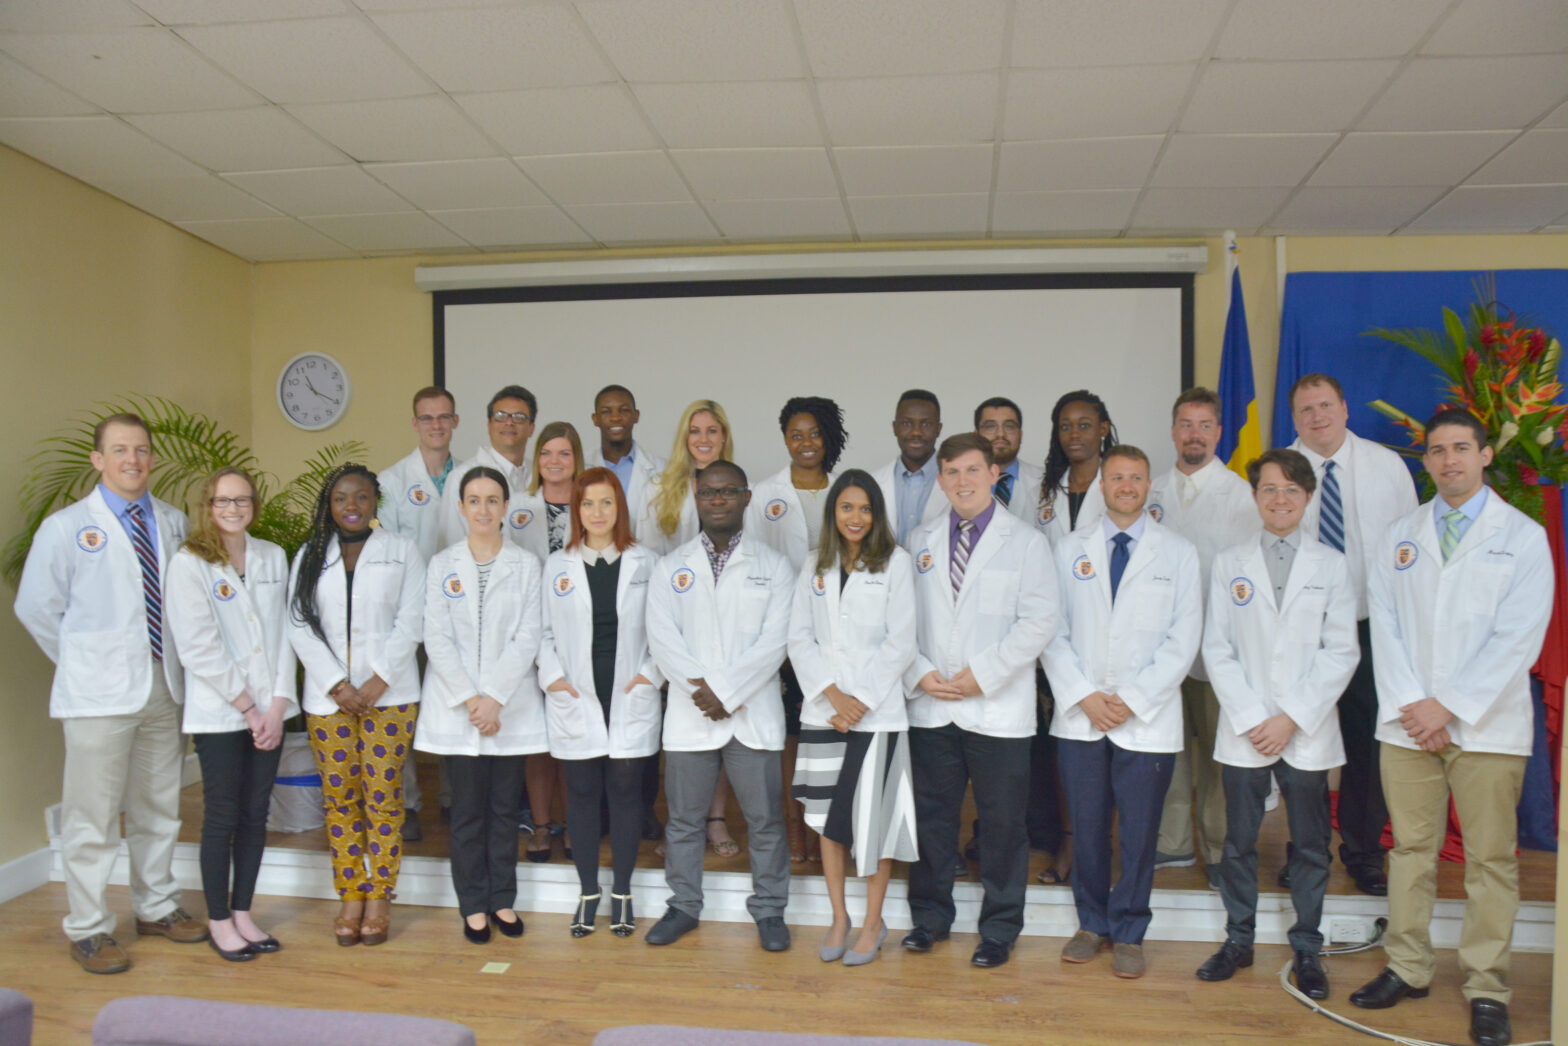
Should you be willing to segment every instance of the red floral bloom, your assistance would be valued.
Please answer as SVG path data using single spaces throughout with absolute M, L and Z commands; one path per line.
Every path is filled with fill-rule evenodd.
M 1519 474 L 1521 479 L 1527 484 L 1535 485 L 1539 478 L 1539 474 L 1537 470 L 1528 464 L 1521 463 L 1519 466 Z

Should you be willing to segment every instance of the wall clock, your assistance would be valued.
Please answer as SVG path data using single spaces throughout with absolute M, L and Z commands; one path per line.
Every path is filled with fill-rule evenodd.
M 336 423 L 346 411 L 350 394 L 350 386 L 345 367 L 332 356 L 321 352 L 304 352 L 290 359 L 281 370 L 277 385 L 278 405 L 285 417 L 295 426 L 308 431 L 322 430 Z

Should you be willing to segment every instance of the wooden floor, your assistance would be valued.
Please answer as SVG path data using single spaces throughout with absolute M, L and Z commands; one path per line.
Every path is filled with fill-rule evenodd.
M 1107 957 L 1081 968 L 1059 962 L 1060 939 L 1024 938 L 1006 967 L 980 971 L 967 963 L 976 938 L 960 934 L 927 955 L 910 955 L 890 946 L 878 962 L 855 970 L 817 960 L 820 928 L 797 928 L 795 947 L 785 954 L 763 953 L 750 926 L 710 922 L 669 948 L 652 949 L 641 939 L 652 919 L 640 918 L 636 937 L 618 940 L 604 928 L 585 940 L 570 939 L 565 915 L 529 916 L 525 937 L 476 947 L 461 939 L 458 916 L 449 909 L 397 907 L 390 942 L 377 948 L 339 949 L 330 938 L 334 902 L 293 898 L 261 898 L 255 915 L 285 943 L 283 951 L 245 964 L 225 964 L 204 945 L 177 945 L 160 938 L 135 938 L 124 886 L 109 892 L 136 967 L 122 975 L 93 977 L 70 962 L 58 922 L 65 908 L 63 885 L 50 884 L 0 907 L 0 984 L 27 993 L 36 1003 L 35 1043 L 41 1046 L 86 1046 L 94 1016 L 107 1000 L 126 995 L 165 994 L 277 1005 L 407 1013 L 458 1021 L 476 1030 L 480 1046 L 587 1046 L 604 1027 L 636 1023 L 954 1038 L 1000 1046 L 1201 1042 L 1211 1045 L 1291 1042 L 1293 1046 L 1327 1046 L 1367 1040 L 1303 1006 L 1280 989 L 1276 972 L 1290 958 L 1284 946 L 1259 947 L 1257 964 L 1223 985 L 1204 984 L 1191 975 L 1213 946 L 1154 942 L 1147 947 L 1150 975 L 1135 983 L 1113 978 Z M 1442 953 L 1432 996 L 1370 1015 L 1350 1007 L 1345 997 L 1382 968 L 1382 953 L 1373 951 L 1328 960 L 1333 1008 L 1392 1033 L 1454 1042 L 1467 1042 L 1468 1017 L 1452 952 Z M 1547 1037 L 1551 956 L 1514 956 L 1514 1041 L 1523 1043 Z M 502 974 L 480 973 L 488 961 L 511 964 Z

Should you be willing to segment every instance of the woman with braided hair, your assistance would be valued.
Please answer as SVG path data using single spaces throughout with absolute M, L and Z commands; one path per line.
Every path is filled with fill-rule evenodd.
M 384 528 L 372 528 L 380 490 L 374 472 L 353 463 L 339 466 L 327 478 L 317 500 L 310 533 L 293 562 L 288 600 L 290 641 L 306 672 L 302 696 L 310 743 L 320 769 L 334 881 L 343 906 L 333 925 L 338 945 L 379 944 L 386 940 L 401 854 L 402 770 L 411 745 L 420 693 L 416 651 L 422 637 L 425 565 L 413 541 Z
M 1035 525 L 1047 535 L 1053 545 L 1084 524 L 1100 518 L 1104 513 L 1104 503 L 1098 480 L 1102 454 L 1118 443 L 1117 433 L 1103 401 L 1088 390 L 1076 390 L 1062 395 L 1054 406 L 1051 416 L 1052 437 L 1044 470 Z

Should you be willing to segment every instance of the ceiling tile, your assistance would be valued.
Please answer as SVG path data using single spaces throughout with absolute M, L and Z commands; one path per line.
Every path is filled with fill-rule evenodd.
M 1568 127 L 1568 103 L 1564 103 L 1547 115 L 1537 126 L 1545 128 L 1559 128 Z
M 632 87 L 637 99 L 667 146 L 674 148 L 707 148 L 823 145 L 821 133 L 805 81 L 758 81 L 711 84 L 645 84 Z
M 149 179 L 104 179 L 94 183 L 96 187 L 168 222 L 278 218 L 277 211 L 211 174 L 195 178 Z
M 469 243 L 481 248 L 528 247 L 590 243 L 591 239 L 557 207 L 546 205 L 498 209 L 432 210 L 430 215 Z
M 606 244 L 673 244 L 719 240 L 719 234 L 700 208 L 694 203 L 653 203 L 578 205 L 565 208 L 575 221 L 586 229 L 594 239 Z
M 1473 185 L 1507 185 L 1540 184 L 1563 181 L 1568 175 L 1568 129 L 1532 130 L 1521 136 L 1470 178 L 1469 183 Z
M 769 149 L 673 151 L 670 156 L 681 170 L 699 200 L 781 199 L 838 196 L 839 188 L 825 148 Z
M 938 238 L 979 237 L 985 235 L 989 197 L 985 194 L 962 194 L 958 195 L 926 195 L 850 197 L 848 203 L 858 234 L 863 239 L 926 237 Z
M 1289 187 L 1240 189 L 1232 188 L 1152 188 L 1145 191 L 1131 221 L 1133 230 L 1221 231 L 1232 228 L 1239 231 L 1263 225 L 1290 193 Z
M 986 193 L 991 187 L 993 148 L 989 145 L 897 147 L 848 147 L 834 149 L 834 153 L 846 195 L 868 197 Z
M 1231 0 L 1166 0 L 1152 4 L 1138 0 L 1017 0 L 1012 36 L 1011 63 L 1017 67 L 1068 67 L 1146 64 L 1195 61 L 1203 56 Z
M 0 32 L 68 32 L 101 31 L 117 28 L 153 25 L 155 20 L 126 0 L 73 0 L 69 3 L 58 0 L 6 0 L 0 7 Z
M 1205 135 L 1179 134 L 1171 137 L 1149 184 L 1164 187 L 1195 187 L 1294 186 L 1300 182 L 1339 137 L 1334 134 L 1288 135 Z
M 1414 186 L 1458 183 L 1516 136 L 1512 131 L 1441 133 L 1415 132 L 1370 133 L 1357 132 L 1346 135 L 1309 179 L 1309 184 L 1317 186 Z
M 151 112 L 246 106 L 260 101 L 255 94 L 205 61 L 168 30 L 158 28 L 134 28 L 112 33 L 10 34 L 0 37 L 0 49 L 55 83 L 112 113 Z
M 992 73 L 817 81 L 817 90 L 832 142 L 837 145 L 925 145 L 990 141 L 994 135 L 998 109 L 999 75 Z
M 355 165 L 333 167 L 224 174 L 226 179 L 282 211 L 294 215 L 334 215 L 379 213 L 410 208 L 407 203 Z
M 676 170 L 663 152 L 635 152 L 518 157 L 517 161 L 528 175 L 558 204 L 588 204 L 690 202 L 691 196 Z
M 1008 77 L 1003 134 L 1008 140 L 1030 140 L 1056 138 L 1085 138 L 1165 133 L 1171 129 L 1196 67 L 1189 65 L 1158 65 L 1150 66 L 1060 70 L 1019 70 Z
M 1361 60 L 1349 61 L 1251 62 L 1208 62 L 1200 76 L 1199 83 L 1179 126 L 1182 131 L 1217 133 L 1286 133 L 1341 130 L 1361 112 L 1398 66 L 1395 60 Z
M 1120 231 L 1125 225 L 1138 196 L 1137 190 L 1109 190 L 1105 191 L 1081 191 L 997 193 L 992 221 L 992 234 L 1031 235 L 1053 235 L 1065 233 L 1110 235 Z
M 615 78 L 566 5 L 536 5 L 376 14 L 373 19 L 401 50 L 445 90 L 471 92 L 566 86 L 605 82 Z
M 1524 128 L 1555 106 L 1568 92 L 1568 57 L 1560 54 L 1499 58 L 1417 58 L 1411 62 L 1357 126 L 1361 130 L 1455 130 Z
M 269 106 L 238 110 L 153 114 L 126 117 L 128 122 L 202 166 L 220 172 L 320 166 L 346 163 L 348 158 L 341 151 L 324 142 L 279 108 Z
M 497 155 L 499 149 L 471 124 L 447 97 L 429 96 L 417 98 L 390 99 L 288 106 L 288 112 L 358 162 L 460 159 Z
M 195 25 L 259 21 L 339 15 L 353 12 L 348 0 L 136 0 L 137 5 L 165 25 Z
M 255 262 L 344 257 L 352 257 L 355 252 L 293 219 L 277 218 L 273 219 L 238 221 L 211 221 L 178 223 L 180 228 L 244 259 Z
M 1458 187 L 1409 226 L 1409 231 L 1502 232 L 1524 232 L 1553 222 L 1568 211 L 1568 184 L 1538 186 L 1496 187 Z
M 1562 0 L 1462 0 L 1459 6 L 1443 23 L 1421 51 L 1427 54 L 1468 55 L 1524 54 L 1568 51 L 1568 18 Z
M 848 77 L 980 71 L 998 68 L 1002 60 L 1005 0 L 875 0 L 794 0 L 811 70 L 817 77 Z
M 1319 234 L 1387 234 L 1408 222 L 1446 191 L 1441 186 L 1369 187 L 1321 187 L 1309 186 L 1301 189 L 1269 224 L 1270 233 Z
M 463 246 L 463 241 L 448 229 L 427 215 L 416 212 L 320 216 L 303 219 L 307 224 L 330 237 L 357 250 L 413 250 Z
M 1362 0 L 1314 0 L 1308 7 L 1295 0 L 1240 0 L 1225 25 L 1214 54 L 1220 59 L 1310 59 L 1398 57 L 1409 52 L 1450 4 L 1451 0 L 1378 0 L 1373 4 Z
M 0 117 L 38 117 L 94 114 L 101 112 L 100 108 L 79 98 L 0 53 Z
M 332 102 L 429 94 L 434 86 L 366 22 L 358 17 L 347 17 L 181 28 L 178 33 L 198 49 L 271 100 L 278 103 Z
M 579 0 L 576 8 L 623 78 L 631 82 L 724 81 L 797 78 L 805 74 L 785 0 Z
M 548 203 L 542 193 L 508 159 L 481 159 L 442 162 L 365 165 L 364 170 L 391 188 L 406 200 L 423 210 L 452 209 L 515 208 Z
M 108 116 L 0 119 L 0 142 L 73 176 L 88 181 L 111 177 L 122 178 L 196 177 L 204 173 L 199 168 L 115 118 Z
M 998 192 L 1028 192 L 1075 189 L 1137 189 L 1143 186 L 1163 140 L 1160 135 L 1123 138 L 1004 143 L 1001 148 L 997 185 Z
M 837 196 L 829 198 L 747 200 L 724 200 L 709 202 L 705 207 L 726 238 L 733 241 L 828 240 L 849 239 L 851 232 L 843 203 Z
M 485 132 L 513 155 L 620 151 L 655 148 L 659 144 L 625 85 L 620 84 L 456 95 L 454 99 Z

